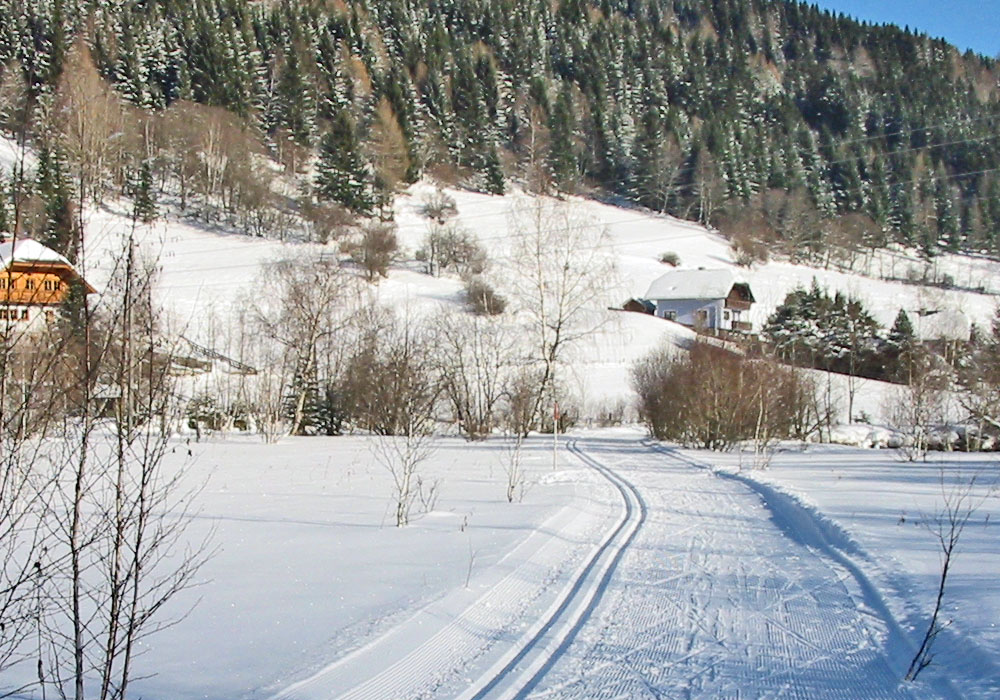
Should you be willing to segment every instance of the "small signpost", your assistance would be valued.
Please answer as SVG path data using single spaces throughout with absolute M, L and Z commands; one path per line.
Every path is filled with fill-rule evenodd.
M 560 415 L 558 403 L 557 401 L 554 402 L 553 419 L 553 463 L 552 468 L 554 472 L 557 467 L 558 436 Z

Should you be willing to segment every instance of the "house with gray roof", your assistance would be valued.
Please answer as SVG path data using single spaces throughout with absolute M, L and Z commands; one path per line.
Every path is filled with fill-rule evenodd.
M 752 329 L 747 314 L 755 300 L 748 284 L 738 280 L 731 269 L 682 269 L 668 271 L 652 283 L 644 298 L 655 303 L 655 315 L 699 330 L 748 332 Z

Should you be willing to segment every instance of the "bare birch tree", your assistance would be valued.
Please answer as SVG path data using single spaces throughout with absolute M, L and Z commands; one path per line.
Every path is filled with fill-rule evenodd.
M 273 406 L 276 395 L 290 397 L 288 433 L 298 434 L 303 431 L 306 404 L 311 385 L 320 367 L 324 345 L 346 328 L 357 309 L 359 291 L 356 277 L 342 269 L 337 260 L 313 255 L 276 261 L 268 265 L 264 286 L 275 294 L 255 302 L 257 321 L 265 337 L 282 348 L 280 365 L 290 370 L 290 386 L 276 392 L 272 381 L 264 377 L 258 383 L 265 392 L 260 398 Z M 276 368 L 273 362 L 267 370 L 273 373 Z
M 514 242 L 510 285 L 518 311 L 527 323 L 532 347 L 530 358 L 537 371 L 537 388 L 530 412 L 531 423 L 539 419 L 543 403 L 554 385 L 559 364 L 567 348 L 599 327 L 603 320 L 604 295 L 614 284 L 615 266 L 609 253 L 607 232 L 574 214 L 569 204 L 534 199 L 528 206 L 514 212 L 509 226 Z

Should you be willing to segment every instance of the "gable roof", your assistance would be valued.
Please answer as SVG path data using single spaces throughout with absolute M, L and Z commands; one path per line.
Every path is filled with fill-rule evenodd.
M 655 279 L 644 296 L 650 300 L 706 299 L 725 299 L 737 282 L 735 274 L 729 269 L 721 269 L 710 269 L 672 270 Z
M 917 339 L 924 341 L 943 340 L 947 341 L 954 340 L 967 342 L 971 335 L 971 321 L 967 315 L 960 310 L 952 309 L 945 309 L 924 313 L 916 312 L 909 316 L 913 319 L 914 333 Z
M 35 263 L 60 264 L 73 268 L 68 259 L 53 250 L 30 238 L 19 238 L 15 241 L 11 241 L 9 237 L 0 237 L 4 241 L 0 243 L 0 270 L 4 270 L 14 263 Z

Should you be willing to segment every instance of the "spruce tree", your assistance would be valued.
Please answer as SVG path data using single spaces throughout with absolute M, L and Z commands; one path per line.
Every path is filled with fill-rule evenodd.
M 352 120 L 346 110 L 339 110 L 334 117 L 330 129 L 321 141 L 317 166 L 316 187 L 317 194 L 322 198 L 337 202 L 353 212 L 366 215 L 371 213 L 374 205 L 370 169 L 362 159 Z
M 155 220 L 157 216 L 157 210 L 153 185 L 152 169 L 148 160 L 142 160 L 138 175 L 133 186 L 133 215 L 137 220 L 147 224 Z
M 44 228 L 36 234 L 40 242 L 73 261 L 76 259 L 77 236 L 69 181 L 66 174 L 62 156 L 58 149 L 50 147 L 44 140 L 38 151 L 38 163 L 36 173 L 35 191 L 44 203 Z

